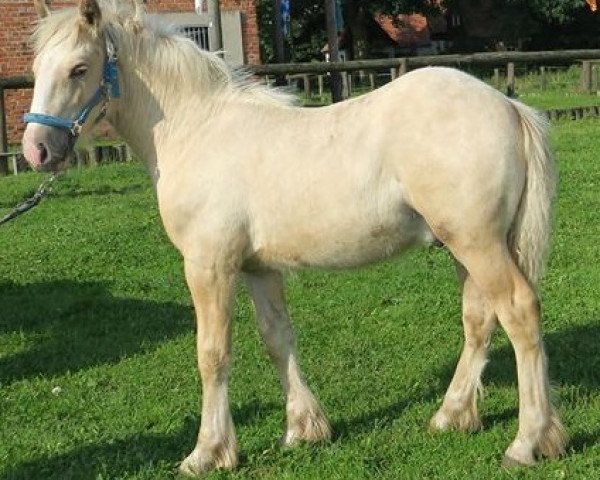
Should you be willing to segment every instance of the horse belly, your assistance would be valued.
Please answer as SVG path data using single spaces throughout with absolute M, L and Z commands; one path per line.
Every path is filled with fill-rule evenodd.
M 258 265 L 281 268 L 315 267 L 336 269 L 364 265 L 398 254 L 412 246 L 431 243 L 436 239 L 423 218 L 409 207 L 403 207 L 393 217 L 380 217 L 371 212 L 363 212 L 360 216 L 353 215 L 348 218 L 325 224 L 317 220 L 302 228 L 295 227 L 292 231 L 285 231 L 267 236 L 268 240 L 256 248 L 246 264 L 251 265 Z

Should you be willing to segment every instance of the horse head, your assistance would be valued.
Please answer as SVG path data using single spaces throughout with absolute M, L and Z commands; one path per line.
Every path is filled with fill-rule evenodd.
M 51 12 L 45 0 L 34 0 L 40 20 L 33 37 L 36 54 L 33 65 L 35 85 L 30 112 L 23 117 L 27 125 L 23 138 L 23 151 L 28 162 L 35 170 L 54 170 L 71 155 L 76 140 L 81 133 L 89 131 L 93 122 L 103 116 L 111 99 L 119 96 L 119 82 L 117 71 L 115 42 L 103 19 L 102 12 L 97 0 L 79 0 L 77 11 L 67 10 Z

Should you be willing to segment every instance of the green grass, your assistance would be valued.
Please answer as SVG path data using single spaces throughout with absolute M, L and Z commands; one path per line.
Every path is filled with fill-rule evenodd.
M 351 479 L 372 478 L 395 479 L 591 479 L 600 477 L 600 273 L 597 250 L 600 227 L 599 121 L 557 123 L 553 133 L 562 175 L 552 256 L 542 291 L 544 324 L 553 380 L 562 415 L 572 437 L 568 455 L 559 461 L 545 461 L 533 468 L 506 472 L 499 467 L 502 454 L 516 432 L 517 401 L 513 355 L 502 333 L 497 334 L 485 378 L 486 396 L 480 406 L 485 428 L 477 434 L 430 434 L 426 427 L 449 382 L 461 345 L 460 300 L 451 259 L 442 249 L 421 250 L 373 267 L 338 273 L 306 271 L 287 275 L 289 305 L 299 337 L 299 348 L 306 377 L 328 412 L 335 433 L 331 444 L 283 450 L 276 443 L 284 428 L 283 403 L 278 381 L 258 338 L 250 305 L 241 286 L 237 299 L 230 399 L 241 452 L 241 466 L 233 472 L 214 472 L 209 479 Z M 193 447 L 199 422 L 198 381 L 195 364 L 193 314 L 179 256 L 162 232 L 152 189 L 141 164 L 119 164 L 70 172 L 40 206 L 0 230 L 0 479 L 170 479 L 177 464 Z M 34 173 L 0 180 L 0 215 L 34 190 L 42 177 Z
M 546 73 L 544 86 L 539 71 L 535 70 L 520 73 L 516 78 L 516 89 L 518 97 L 523 102 L 540 109 L 565 108 L 600 105 L 600 98 L 595 90 L 590 94 L 581 92 L 581 66 L 575 66 L 568 68 L 557 68 L 551 69 Z M 598 66 L 593 66 L 594 89 L 598 89 Z

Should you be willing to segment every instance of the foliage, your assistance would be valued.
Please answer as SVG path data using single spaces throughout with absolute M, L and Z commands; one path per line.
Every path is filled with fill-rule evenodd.
M 524 31 L 540 36 L 539 42 L 546 42 L 548 46 L 553 46 L 552 36 L 557 34 L 556 29 L 567 27 L 577 21 L 581 23 L 588 36 L 597 37 L 598 15 L 591 14 L 586 6 L 585 0 L 494 0 L 494 15 L 513 19 L 505 22 L 507 38 L 520 37 Z M 286 41 L 289 60 L 298 61 L 322 60 L 320 50 L 326 44 L 325 27 L 324 1 L 304 0 L 290 0 L 291 14 L 291 23 L 290 34 Z M 352 31 L 361 12 L 376 13 L 385 13 L 395 17 L 397 14 L 416 12 L 428 14 L 440 11 L 440 3 L 429 0 L 342 0 L 344 15 Z M 264 62 L 273 61 L 273 44 L 274 40 L 273 21 L 273 0 L 258 0 L 259 21 L 261 26 L 261 45 Z M 441 4 L 446 11 L 461 13 L 478 6 L 480 2 L 472 0 L 446 0 Z M 590 39 L 590 48 L 597 48 L 596 44 Z M 581 39 L 576 39 L 576 46 L 582 45 Z
M 304 0 L 290 0 L 291 16 L 290 34 L 286 41 L 289 52 L 289 58 L 294 61 L 323 60 L 319 53 L 321 49 L 327 42 L 325 32 L 325 24 L 324 1 Z M 371 13 L 384 12 L 393 15 L 404 12 L 428 12 L 438 9 L 431 1 L 417 0 L 342 0 L 345 17 L 355 17 L 360 9 Z M 270 62 L 273 58 L 274 27 L 273 22 L 273 0 L 258 0 L 257 5 L 259 16 L 263 61 Z
M 286 44 L 289 59 L 296 62 L 316 60 L 322 60 L 321 50 L 327 42 L 325 32 L 325 21 L 323 4 L 307 1 L 292 1 L 290 6 L 291 10 L 291 17 L 290 32 Z M 260 26 L 261 54 L 264 62 L 271 62 L 274 57 L 274 40 L 275 36 L 273 18 L 273 0 L 258 0 L 257 4 Z
M 576 11 L 586 5 L 585 0 L 505 0 L 509 3 L 515 4 L 521 7 L 527 8 L 535 15 L 542 19 L 551 23 L 564 23 L 573 19 Z

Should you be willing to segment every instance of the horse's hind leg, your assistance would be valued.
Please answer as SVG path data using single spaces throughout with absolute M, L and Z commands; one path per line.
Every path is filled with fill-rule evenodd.
M 295 336 L 286 309 L 284 296 L 282 276 L 280 272 L 274 271 L 264 271 L 253 273 L 247 273 L 246 278 L 256 311 L 260 332 L 269 354 L 277 368 L 286 399 L 287 429 L 282 441 L 288 446 L 300 440 L 315 442 L 330 438 L 330 426 L 319 404 L 305 383 L 299 367 L 295 345 Z
M 453 378 L 446 393 L 442 406 L 433 417 L 430 424 L 433 429 L 443 430 L 454 428 L 464 431 L 474 431 L 480 428 L 481 424 L 477 408 L 477 397 L 481 387 L 480 377 L 487 360 L 487 352 L 492 334 L 497 324 L 497 317 L 486 301 L 468 273 L 460 265 L 456 267 L 462 281 L 463 291 L 463 310 L 464 346 Z
M 192 295 L 197 317 L 197 347 L 198 367 L 201 375 L 202 387 L 202 401 L 201 424 L 195 449 L 181 464 L 180 472 L 185 475 L 195 476 L 211 468 L 233 468 L 237 463 L 237 445 L 228 400 L 228 379 L 230 360 L 231 338 L 231 305 L 236 273 L 226 271 L 213 265 L 200 265 L 186 259 L 185 264 L 186 279 Z
M 550 392 L 547 363 L 540 328 L 540 310 L 537 295 L 514 262 L 505 244 L 497 240 L 486 238 L 483 232 L 477 245 L 470 244 L 467 248 L 462 248 L 455 243 L 448 246 L 468 271 L 473 280 L 495 311 L 514 348 L 517 366 L 519 393 L 519 426 L 516 438 L 506 451 L 505 465 L 527 465 L 535 463 L 537 456 L 557 457 L 565 451 L 566 436 L 558 416 L 550 401 Z

